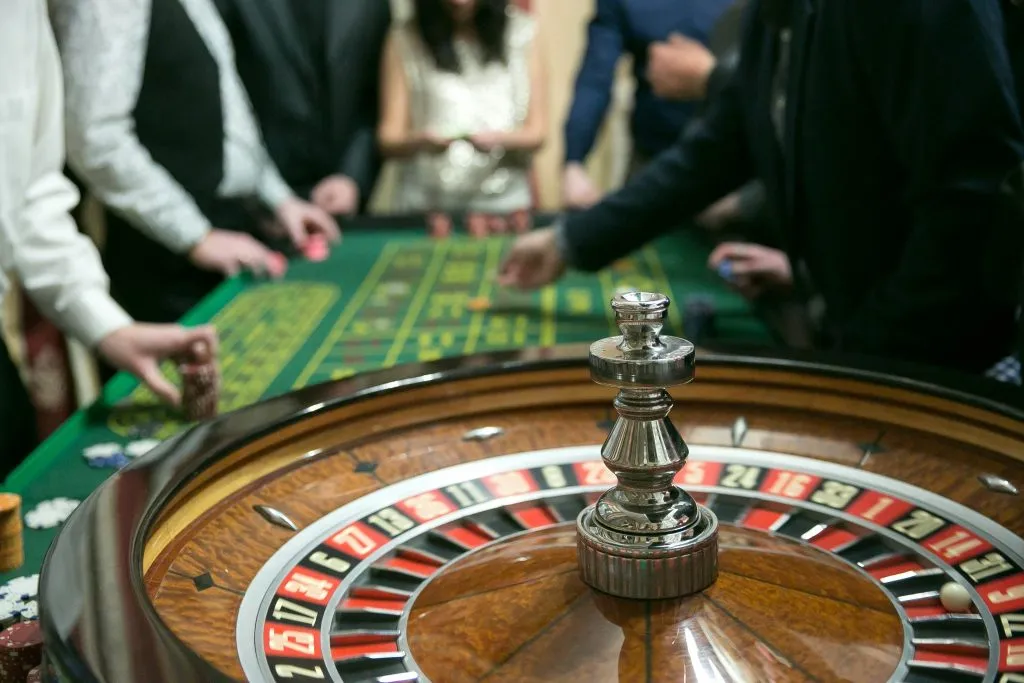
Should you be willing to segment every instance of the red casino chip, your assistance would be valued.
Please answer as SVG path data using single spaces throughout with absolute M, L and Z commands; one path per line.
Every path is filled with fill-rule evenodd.
M 33 669 L 40 666 L 42 657 L 43 643 L 42 633 L 38 621 L 29 621 L 16 624 L 0 633 L 0 681 L 22 681 L 31 673 Z

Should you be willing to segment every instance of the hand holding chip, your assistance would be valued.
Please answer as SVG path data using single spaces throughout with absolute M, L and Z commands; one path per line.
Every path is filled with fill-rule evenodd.
M 110 333 L 99 344 L 98 351 L 111 365 L 134 375 L 142 381 L 164 402 L 176 406 L 181 404 L 182 394 L 163 374 L 160 369 L 161 362 L 167 359 L 173 359 L 181 365 L 191 365 L 216 368 L 218 342 L 217 333 L 212 326 L 188 328 L 178 325 L 159 325 L 137 323 Z
M 265 274 L 272 269 L 272 252 L 264 245 L 250 235 L 240 232 L 212 229 L 189 252 L 189 260 L 196 266 L 204 270 L 220 273 L 231 278 L 244 270 L 257 275 Z
M 554 228 L 543 228 L 522 235 L 518 238 L 501 266 L 498 279 L 499 285 L 521 289 L 536 289 L 556 281 L 564 273 L 566 266 L 558 247 L 556 232 Z
M 788 256 L 782 251 L 762 245 L 746 243 L 725 242 L 714 249 L 708 259 L 708 267 L 716 271 L 745 297 L 755 299 L 769 289 L 784 289 L 792 286 L 793 282 L 792 270 Z
M 339 243 L 341 239 L 340 230 L 335 220 L 322 209 L 314 205 L 293 197 L 283 201 L 274 211 L 278 222 L 288 236 L 295 247 L 301 250 L 305 249 L 308 241 L 313 237 L 326 243 Z

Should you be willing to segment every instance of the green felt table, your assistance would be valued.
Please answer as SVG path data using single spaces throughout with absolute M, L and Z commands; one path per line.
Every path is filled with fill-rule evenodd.
M 773 337 L 742 300 L 705 267 L 709 246 L 697 235 L 680 231 L 596 274 L 570 273 L 556 284 L 528 294 L 498 288 L 494 275 L 511 238 L 433 240 L 423 236 L 415 220 L 396 221 L 365 220 L 346 229 L 344 241 L 324 263 L 293 260 L 283 280 L 269 281 L 240 277 L 226 282 L 185 317 L 184 324 L 214 323 L 220 335 L 223 385 L 219 409 L 223 413 L 305 386 L 407 362 L 506 349 L 593 341 L 616 332 L 608 302 L 620 287 L 666 292 L 676 304 L 670 311 L 667 333 L 686 334 L 681 301 L 693 294 L 712 296 L 718 313 L 715 340 L 727 344 L 771 345 Z M 8 477 L 3 489 L 21 494 L 25 513 L 41 501 L 64 496 L 82 501 L 114 471 L 89 467 L 82 451 L 90 445 L 167 438 L 188 426 L 174 410 L 160 406 L 151 393 L 126 374 L 109 382 L 96 404 L 75 414 Z M 0 575 L 0 581 L 39 571 L 47 548 L 58 531 L 25 529 L 25 563 L 20 570 Z

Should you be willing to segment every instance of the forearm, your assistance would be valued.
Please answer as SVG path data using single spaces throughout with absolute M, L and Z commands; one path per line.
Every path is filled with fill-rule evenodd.
M 90 347 L 94 346 L 108 334 L 132 323 L 131 318 L 109 296 L 109 282 L 95 247 L 89 238 L 81 234 L 68 213 L 77 204 L 78 195 L 72 184 L 56 171 L 36 179 L 30 189 L 21 216 L 19 232 L 24 237 L 17 242 L 14 257 L 18 278 L 26 292 L 45 314 L 68 334 Z
M 565 150 L 565 164 L 577 163 L 582 165 L 590 153 L 595 143 L 610 102 L 610 96 L 599 92 L 578 89 L 564 128 Z
M 77 189 L 61 173 L 64 157 L 62 121 L 63 107 L 60 69 L 52 34 L 41 15 L 37 27 L 40 33 L 37 82 L 39 90 L 38 113 L 34 132 L 25 131 L 34 137 L 31 161 L 31 179 L 23 197 L 9 197 L 10 206 L 18 206 L 10 214 L 14 224 L 0 227 L 11 254 L 12 264 L 24 289 L 46 316 L 70 335 L 89 346 L 94 346 L 108 334 L 132 323 L 130 317 L 110 298 L 107 277 L 102 267 L 98 253 L 91 240 L 80 232 L 69 215 L 80 199 Z M 0 156 L 0 178 L 4 175 Z
M 622 188 L 606 197 L 598 204 L 584 211 L 567 215 L 564 219 L 565 257 L 574 267 L 588 271 L 596 271 L 676 227 L 682 218 L 695 213 L 695 209 L 685 210 L 687 189 L 685 178 L 673 173 L 673 163 L 665 157 L 673 152 L 666 151 Z
M 502 147 L 508 151 L 525 152 L 535 152 L 539 150 L 543 147 L 545 140 L 545 131 L 538 127 L 528 126 L 506 133 L 503 137 Z
M 582 163 L 589 154 L 595 142 L 610 103 L 616 67 L 624 49 L 623 27 L 626 23 L 618 0 L 597 0 L 595 14 L 588 26 L 586 51 L 576 79 L 572 105 L 564 127 L 566 163 Z
M 69 135 L 69 166 L 83 181 L 93 196 L 141 232 L 174 253 L 184 254 L 201 241 L 213 227 L 188 193 L 160 167 L 155 167 L 143 149 L 122 148 L 111 151 L 109 164 L 95 159 L 107 156 L 101 146 L 79 148 Z
M 574 266 L 586 270 L 597 270 L 679 225 L 750 178 L 752 170 L 735 96 L 729 96 L 717 104 L 706 118 L 695 122 L 673 146 L 659 155 L 625 186 L 590 209 L 567 217 L 565 221 L 565 236 L 569 259 Z
M 425 133 L 405 131 L 401 132 L 393 132 L 389 131 L 378 134 L 378 143 L 382 156 L 393 159 L 406 159 L 417 155 L 427 148 L 427 137 Z
M 292 189 L 281 176 L 275 164 L 269 158 L 266 154 L 266 160 L 258 189 L 260 200 L 273 212 L 285 202 L 296 197 Z

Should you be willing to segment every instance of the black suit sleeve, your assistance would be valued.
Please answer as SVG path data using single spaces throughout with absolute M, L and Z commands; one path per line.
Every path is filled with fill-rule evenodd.
M 706 88 L 706 100 L 711 103 L 721 97 L 725 87 L 736 71 L 739 59 L 739 54 L 738 49 L 731 49 L 721 56 L 717 58 L 715 66 L 708 78 Z
M 352 179 L 359 188 L 361 205 L 368 200 L 373 191 L 380 167 L 380 160 L 376 144 L 376 134 L 373 122 L 364 122 L 354 131 L 342 156 L 338 170 L 343 175 Z
M 1021 128 L 998 3 L 988 0 L 859 0 L 847 3 L 855 53 L 885 134 L 892 142 L 898 164 L 905 170 L 912 221 L 907 242 L 895 246 L 903 252 L 896 271 L 872 291 L 843 334 L 846 347 L 863 353 L 900 347 L 901 329 L 935 329 L 938 345 L 943 334 L 982 336 L 1007 335 L 1016 298 L 1016 279 L 1020 272 L 1024 233 L 1019 220 L 1014 220 L 999 189 L 1024 152 Z M 948 326 L 952 319 L 959 321 L 955 329 Z
M 738 79 L 733 75 L 710 104 L 705 115 L 692 123 L 673 146 L 659 155 L 624 187 L 590 209 L 567 217 L 565 223 L 565 246 L 567 259 L 574 267 L 586 270 L 597 270 L 674 228 L 754 176 L 745 128 Z
M 378 75 L 380 71 L 384 45 L 392 20 L 391 3 L 378 0 L 365 0 L 360 6 L 359 35 L 349 36 L 354 44 L 348 54 L 359 54 L 358 68 L 362 70 L 361 78 L 355 79 L 360 85 L 350 92 L 344 92 L 345 85 L 351 80 L 344 72 L 353 66 L 342 63 L 331 65 L 342 78 L 337 82 L 347 101 L 355 106 L 349 108 L 352 119 L 350 131 L 337 162 L 337 172 L 352 179 L 360 189 L 360 211 L 365 209 L 373 192 L 382 164 L 376 140 L 376 129 L 379 112 L 380 85 Z

